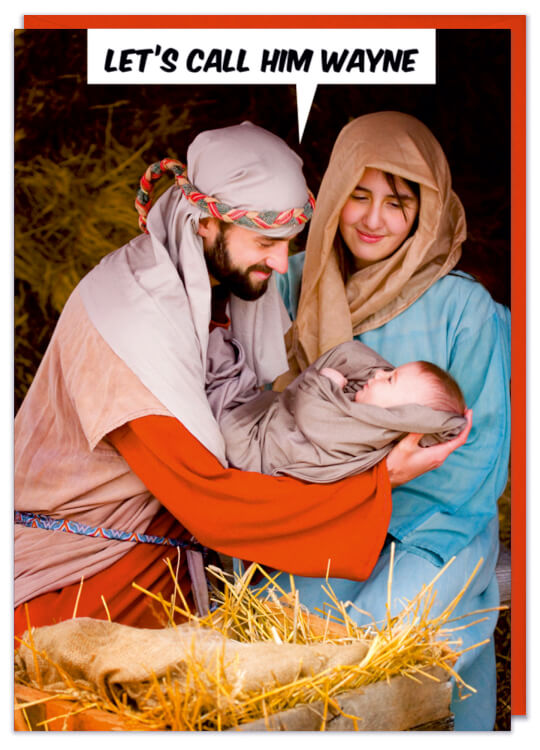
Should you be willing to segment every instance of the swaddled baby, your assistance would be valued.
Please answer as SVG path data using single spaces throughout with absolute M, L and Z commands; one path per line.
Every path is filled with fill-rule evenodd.
M 225 439 L 228 460 L 233 467 L 275 475 L 287 475 L 313 482 L 331 482 L 366 470 L 384 458 L 398 441 L 410 432 L 423 434 L 421 444 L 426 446 L 451 439 L 459 434 L 466 424 L 464 400 L 458 385 L 450 375 L 431 363 L 413 362 L 395 368 L 371 349 L 358 341 L 346 342 L 327 352 L 303 372 L 281 393 L 258 390 L 254 375 L 247 365 L 241 349 L 224 329 L 216 329 L 210 336 L 207 382 L 207 396 Z

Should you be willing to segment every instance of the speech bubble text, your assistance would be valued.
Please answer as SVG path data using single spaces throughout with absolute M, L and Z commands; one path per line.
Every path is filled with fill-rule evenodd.
M 296 85 L 299 137 L 301 141 L 318 84 L 436 84 L 436 38 L 434 29 L 328 29 L 277 30 L 167 29 L 90 29 L 88 33 L 88 84 L 197 84 L 201 85 L 230 84 L 292 84 Z

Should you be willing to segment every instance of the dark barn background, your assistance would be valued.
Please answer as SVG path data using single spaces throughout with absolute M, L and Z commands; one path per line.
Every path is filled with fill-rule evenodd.
M 140 176 L 148 164 L 169 155 L 184 161 L 188 143 L 201 130 L 234 124 L 247 119 L 280 135 L 303 157 L 308 184 L 316 195 L 336 135 L 349 120 L 372 110 L 403 110 L 423 120 L 439 140 L 449 160 L 455 190 L 465 206 L 469 233 L 459 267 L 474 274 L 498 301 L 510 305 L 510 30 L 441 30 L 437 32 L 437 85 L 318 86 L 301 144 L 298 139 L 295 87 L 291 86 L 87 86 L 86 81 L 86 31 L 16 31 L 15 48 L 15 410 L 19 407 L 42 356 L 64 302 L 76 283 L 103 255 L 121 245 L 138 232 L 137 215 L 132 205 Z M 510 729 L 509 612 L 503 612 L 496 632 L 498 660 L 498 704 L 497 729 Z M 501 539 L 510 545 L 508 490 L 500 501 Z M 304 239 L 301 235 L 295 249 L 301 249 Z

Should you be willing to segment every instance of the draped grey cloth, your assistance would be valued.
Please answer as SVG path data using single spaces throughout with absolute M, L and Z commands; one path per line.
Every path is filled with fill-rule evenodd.
M 416 404 L 410 404 L 387 408 L 354 402 L 354 393 L 379 369 L 394 369 L 392 365 L 367 346 L 357 341 L 345 342 L 326 353 L 304 371 L 281 393 L 258 390 L 255 377 L 246 365 L 241 347 L 225 329 L 216 329 L 210 336 L 208 370 L 206 386 L 208 399 L 225 439 L 227 458 L 231 465 L 245 470 L 280 476 L 285 475 L 316 483 L 332 482 L 366 470 L 384 458 L 396 443 L 409 432 L 423 433 L 421 444 L 425 446 L 446 441 L 458 435 L 467 421 L 463 416 Z M 325 367 L 332 367 L 343 373 L 348 381 L 344 391 L 319 371 Z

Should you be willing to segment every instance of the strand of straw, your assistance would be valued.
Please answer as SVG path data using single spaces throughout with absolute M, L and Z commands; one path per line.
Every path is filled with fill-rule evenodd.
M 82 591 L 84 579 L 84 574 L 81 578 L 81 579 L 76 599 L 74 609 L 72 616 L 73 619 L 75 619 L 77 615 L 77 612 L 80 598 Z
M 109 622 L 113 621 L 111 619 L 110 612 L 107 605 L 106 601 L 103 595 L 101 595 L 101 600 L 103 605 L 106 612 L 107 618 Z

